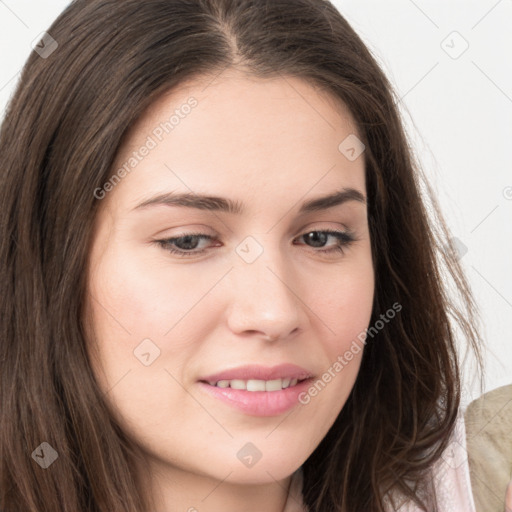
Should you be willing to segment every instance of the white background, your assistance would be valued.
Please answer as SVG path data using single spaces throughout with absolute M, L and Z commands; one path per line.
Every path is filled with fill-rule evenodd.
M 402 100 L 400 104 L 408 132 L 429 180 L 434 186 L 451 231 L 467 249 L 461 260 L 474 292 L 484 324 L 483 337 L 486 344 L 486 391 L 512 382 L 512 227 L 512 20 L 512 0 L 449 1 L 403 0 L 383 1 L 371 0 L 339 0 L 333 2 L 367 44 L 387 74 Z M 0 0 L 0 117 L 15 86 L 20 70 L 31 50 L 31 44 L 53 21 L 69 2 L 62 0 Z M 465 374 L 466 386 L 473 398 L 479 394 L 470 386 L 471 375 Z

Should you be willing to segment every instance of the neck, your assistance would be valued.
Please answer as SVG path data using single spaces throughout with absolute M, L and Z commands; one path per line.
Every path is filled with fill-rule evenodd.
M 156 468 L 152 473 L 151 483 L 149 483 L 150 495 L 154 501 L 154 512 L 238 512 L 242 510 L 246 512 L 283 512 L 287 502 L 292 476 L 280 481 L 272 480 L 268 483 L 258 484 L 241 483 L 230 481 L 232 474 L 228 474 L 221 480 L 206 475 L 191 473 L 174 467 Z

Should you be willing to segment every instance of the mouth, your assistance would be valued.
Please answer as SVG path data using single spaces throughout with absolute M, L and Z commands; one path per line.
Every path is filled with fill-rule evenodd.
M 299 399 L 302 393 L 306 392 L 314 378 L 313 374 L 301 367 L 290 364 L 284 364 L 274 367 L 266 367 L 254 365 L 249 365 L 216 373 L 198 380 L 199 389 L 209 398 L 214 399 L 215 403 L 227 405 L 231 410 L 236 410 L 247 415 L 263 417 L 270 416 L 277 416 L 292 409 L 301 403 Z
M 270 367 L 252 364 L 237 367 L 202 377 L 200 381 L 205 382 L 213 386 L 222 387 L 230 387 L 234 389 L 245 389 L 249 391 L 263 391 L 267 390 L 267 383 L 269 387 L 268 391 L 283 389 L 295 385 L 300 381 L 312 377 L 312 373 L 300 366 L 288 363 L 285 363 Z
M 251 379 L 246 380 L 238 379 L 227 380 L 227 379 L 215 381 L 216 380 L 201 380 L 200 382 L 219 388 L 227 388 L 239 390 L 244 390 L 250 392 L 259 392 L 263 391 L 270 392 L 280 391 L 284 389 L 290 388 L 309 379 L 310 378 L 304 378 L 300 379 L 294 378 L 280 378 L 271 380 Z

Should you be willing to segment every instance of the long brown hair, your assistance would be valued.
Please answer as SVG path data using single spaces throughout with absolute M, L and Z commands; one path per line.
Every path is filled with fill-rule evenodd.
M 476 306 L 436 201 L 427 185 L 428 197 L 421 193 L 421 181 L 427 183 L 409 147 L 397 108 L 398 99 L 369 50 L 334 6 L 322 0 L 74 0 L 47 31 L 59 46 L 45 58 L 32 51 L 7 110 L 0 134 L 0 201 L 2 212 L 0 228 L 1 318 L 0 506 L 3 512 L 38 511 L 64 512 L 111 511 L 143 512 L 152 509 L 144 487 L 134 471 L 143 458 L 135 442 L 126 436 L 107 408 L 87 357 L 83 312 L 92 228 L 99 202 L 93 193 L 113 176 L 112 164 L 128 129 L 156 98 L 187 80 L 206 75 L 214 76 L 229 68 L 242 68 L 256 77 L 296 76 L 326 91 L 349 106 L 364 143 L 369 222 L 376 283 L 371 325 L 396 301 L 403 307 L 399 315 L 368 342 L 353 391 L 330 431 L 304 464 L 304 499 L 311 512 L 342 511 L 383 511 L 385 495 L 392 489 L 422 504 L 427 471 L 446 446 L 454 426 L 460 399 L 460 374 L 453 318 L 480 361 Z M 32 453 L 45 441 L 58 452 L 58 462 L 43 470 Z M 460 305 L 447 293 L 447 275 L 453 280 Z

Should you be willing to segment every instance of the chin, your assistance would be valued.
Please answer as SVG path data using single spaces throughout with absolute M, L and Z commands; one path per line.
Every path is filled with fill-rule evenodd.
M 237 467 L 225 481 L 232 484 L 249 485 L 247 484 L 260 485 L 272 484 L 290 477 L 302 464 L 298 461 L 294 461 L 284 462 L 277 459 L 271 462 L 269 460 L 265 465 L 261 459 L 254 467 L 250 468 Z M 225 478 L 225 474 L 217 477 L 221 480 Z

